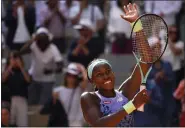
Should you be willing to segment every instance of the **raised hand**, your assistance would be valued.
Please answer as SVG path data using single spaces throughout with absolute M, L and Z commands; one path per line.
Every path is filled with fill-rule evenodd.
M 131 23 L 135 21 L 139 16 L 136 4 L 135 3 L 133 4 L 129 3 L 128 5 L 123 7 L 123 8 L 125 15 L 121 15 L 121 18 Z
M 15 61 L 16 61 L 16 65 L 21 69 L 23 68 L 23 65 L 20 58 L 16 58 Z
M 84 81 L 85 80 L 87 80 L 87 74 L 86 70 L 84 66 L 78 63 L 76 63 L 78 68 L 82 73 Z

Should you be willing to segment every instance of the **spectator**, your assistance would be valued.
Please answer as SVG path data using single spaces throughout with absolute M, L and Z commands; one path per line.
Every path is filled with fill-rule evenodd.
M 181 8 L 178 14 L 177 13 L 176 21 L 176 25 L 179 31 L 178 31 L 180 38 L 180 41 L 181 39 L 184 43 L 185 41 L 185 33 L 184 35 L 185 31 L 185 1 L 183 1 L 181 7 Z
M 99 46 L 101 49 L 101 53 L 105 52 L 104 51 L 104 48 L 105 42 L 102 42 L 105 40 L 101 37 L 103 37 L 103 35 L 101 35 L 103 30 L 105 26 L 105 19 L 103 15 L 103 14 L 99 8 L 99 7 L 96 6 L 89 3 L 89 0 L 82 0 L 81 3 L 80 7 L 82 11 L 79 21 L 82 20 L 90 20 L 94 29 L 94 32 L 92 38 L 95 38 L 97 43 L 98 42 L 99 42 Z
M 10 117 L 10 109 L 8 104 L 4 103 L 2 103 L 1 110 L 1 127 L 17 127 L 15 125 L 11 125 L 9 121 Z
M 79 36 L 77 32 L 73 27 L 74 24 L 77 24 L 80 18 L 80 16 L 82 12 L 82 10 L 80 10 L 80 1 L 71 0 L 67 0 L 65 1 L 61 1 L 61 7 L 66 11 L 64 11 L 64 15 L 66 19 L 65 30 L 65 36 L 66 38 L 70 38 L 73 39 L 78 37 Z
M 35 10 L 36 14 L 36 28 L 39 29 L 37 28 L 41 27 L 41 25 L 39 19 L 40 21 L 39 17 L 40 19 L 40 14 L 43 9 L 46 8 L 47 8 L 47 6 L 45 2 L 47 1 L 41 1 L 35 0 L 35 8 L 36 12 Z
M 109 16 L 108 27 L 108 35 L 110 35 L 109 39 L 112 44 L 112 53 L 115 54 L 132 53 L 132 44 L 130 38 L 131 29 L 130 24 L 126 21 L 124 21 L 120 20 L 120 14 L 124 13 L 123 10 L 123 6 L 128 4 L 129 2 L 129 0 L 117 0 L 117 1 L 116 5 L 111 8 Z
M 174 25 L 176 23 L 175 19 L 177 14 L 179 11 L 182 4 L 182 1 L 181 0 L 179 1 L 170 1 L 164 0 L 166 1 L 144 1 L 145 8 L 145 12 L 148 13 L 153 13 L 159 15 L 164 19 L 168 26 L 169 25 Z
M 156 86 L 160 87 L 162 96 L 163 98 L 162 106 L 162 110 L 159 116 L 160 120 L 161 120 L 162 126 L 169 126 L 173 125 L 171 123 L 173 119 L 173 115 L 175 106 L 175 102 L 172 94 L 174 90 L 175 81 L 174 74 L 173 74 L 171 65 L 167 62 L 161 60 L 157 62 L 156 62 L 153 67 L 151 72 L 148 78 L 148 84 L 151 89 L 156 83 Z M 167 108 L 165 107 L 168 106 Z
M 184 73 L 184 68 L 183 70 L 184 66 L 180 64 L 184 58 L 184 52 L 183 54 L 184 48 L 184 42 L 182 42 L 182 41 L 178 39 L 177 30 L 176 26 L 170 26 L 169 29 L 169 39 L 167 47 L 163 55 L 162 59 L 169 62 L 172 66 L 172 68 L 175 74 L 176 78 L 176 88 L 181 79 L 183 79 Z
M 55 99 L 54 101 L 54 98 L 52 98 L 48 100 L 44 105 L 40 111 L 40 114 L 43 115 L 49 115 L 49 117 L 47 127 L 69 127 L 68 120 L 68 118 L 65 110 L 61 102 L 59 101 L 61 100 Z
M 9 87 L 11 95 L 11 124 L 15 124 L 20 127 L 22 126 L 27 127 L 28 125 L 28 119 L 27 115 L 28 107 L 27 103 L 28 93 L 28 86 L 30 82 L 30 77 L 26 71 L 25 72 L 24 65 L 22 59 L 18 54 L 17 52 L 11 52 L 9 57 L 8 58 L 6 67 L 2 77 L 2 81 L 4 85 Z
M 147 81 L 147 87 L 146 87 L 148 92 L 150 96 L 150 102 L 144 106 L 144 112 L 136 111 L 135 118 L 135 126 L 140 127 L 162 127 L 162 122 L 161 117 L 163 110 L 163 103 L 164 99 L 161 88 L 158 84 L 156 84 L 154 79 L 151 79 Z
M 174 95 L 174 97 L 179 100 L 181 100 L 182 105 L 181 109 L 182 108 L 180 116 L 180 120 L 179 118 L 180 122 L 179 126 L 181 127 L 185 127 L 185 79 L 181 80 L 181 81 L 178 86 L 179 87 L 175 90 Z
M 80 64 L 74 63 L 70 63 L 67 68 L 64 80 L 64 86 L 61 86 L 55 89 L 54 90 L 54 97 L 55 99 L 59 99 L 64 107 L 68 116 L 69 126 L 72 127 L 76 126 L 81 127 L 83 126 L 84 122 L 80 104 L 80 97 L 81 95 L 85 90 L 88 82 L 85 68 Z
M 34 104 L 39 104 L 43 105 L 51 96 L 52 92 L 52 89 L 55 83 L 55 74 L 61 72 L 62 68 L 62 57 L 59 51 L 55 45 L 51 43 L 52 37 L 52 36 L 46 28 L 39 28 L 36 32 L 35 37 L 29 42 L 21 49 L 20 54 L 29 53 L 27 52 L 31 51 L 32 58 L 31 69 L 30 67 L 29 73 L 31 74 L 33 81 L 29 89 L 29 103 L 33 105 Z
M 57 0 L 47 0 L 46 4 L 48 5 L 40 11 L 39 15 L 39 19 L 40 26 L 42 26 L 46 27 L 50 31 L 53 36 L 53 43 L 57 46 L 61 53 L 64 53 L 66 49 L 66 44 L 64 36 L 64 31 L 66 20 L 64 16 L 64 11 L 62 7 L 61 9 L 60 2 Z
M 11 50 L 20 50 L 20 49 L 24 44 L 26 41 L 30 40 L 30 38 L 34 30 L 35 24 L 35 8 L 32 6 L 26 6 L 24 0 L 17 0 L 12 4 L 10 4 L 7 10 L 7 12 L 5 18 L 5 23 L 8 29 L 8 31 L 6 39 L 6 43 Z
M 92 38 L 93 33 L 94 31 L 91 21 L 86 19 L 82 19 L 79 24 L 74 26 L 75 29 L 79 30 L 80 36 L 80 38 L 79 39 L 74 41 L 71 45 L 68 56 L 68 61 L 72 62 L 76 62 L 81 64 L 87 67 L 90 62 L 95 58 L 96 58 L 100 55 L 101 51 L 101 48 L 99 43 L 96 38 Z

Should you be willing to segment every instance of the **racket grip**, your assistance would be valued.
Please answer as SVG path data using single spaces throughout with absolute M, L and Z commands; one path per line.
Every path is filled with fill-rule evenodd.
M 136 109 L 139 111 L 144 112 L 144 104 L 143 104 L 138 108 Z M 141 90 L 146 89 L 146 86 L 142 84 L 140 87 L 140 91 L 143 91 Z

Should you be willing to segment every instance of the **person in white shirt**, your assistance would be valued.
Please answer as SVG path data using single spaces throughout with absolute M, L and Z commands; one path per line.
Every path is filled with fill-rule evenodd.
M 182 4 L 182 0 L 176 1 L 169 1 L 166 0 L 162 1 L 144 1 L 144 9 L 146 13 L 153 13 L 159 15 L 163 18 L 164 18 L 164 19 L 167 24 L 168 25 L 172 25 L 176 23 L 176 16 L 177 14 L 180 10 Z
M 108 28 L 107 26 L 108 31 L 109 39 L 112 44 L 112 53 L 115 54 L 131 53 L 132 49 L 132 46 L 130 38 L 131 28 L 129 23 L 125 21 L 120 20 L 120 14 L 123 14 L 123 6 L 128 4 L 129 2 L 129 0 L 117 0 L 116 3 L 110 10 L 108 24 Z
M 163 60 L 170 62 L 170 63 L 172 66 L 173 71 L 175 72 L 176 78 L 176 86 L 177 86 L 181 79 L 182 81 L 184 74 L 184 70 L 181 62 L 184 60 L 184 42 L 183 42 L 180 40 L 178 40 L 177 30 L 176 26 L 170 26 L 169 29 L 169 39 L 167 47 L 162 57 Z
M 89 0 L 82 0 L 80 4 L 81 4 L 80 7 L 82 9 L 82 13 L 80 17 L 79 21 L 83 19 L 88 19 L 88 20 L 90 19 L 93 25 L 94 29 L 96 32 L 103 28 L 104 24 L 104 17 L 102 13 L 98 7 L 94 5 L 89 4 L 88 1 Z
M 80 99 L 81 95 L 85 90 L 88 82 L 85 67 L 78 63 L 70 63 L 65 71 L 64 84 L 64 86 L 61 86 L 54 88 L 53 93 L 53 98 L 54 100 L 59 99 L 64 107 L 68 117 L 69 125 L 71 127 L 75 126 L 82 127 L 84 124 L 83 114 L 82 113 L 80 103 Z
M 6 42 L 10 50 L 20 50 L 21 47 L 29 40 L 30 40 L 32 34 L 34 30 L 35 24 L 35 10 L 33 6 L 30 6 L 26 5 L 24 0 L 16 0 L 7 10 L 5 18 L 5 23 L 8 29 L 7 37 L 6 38 Z
M 62 56 L 56 46 L 51 42 L 52 38 L 52 36 L 48 29 L 42 27 L 37 30 L 35 35 L 33 39 L 29 42 L 21 49 L 20 54 L 23 54 L 29 51 L 31 51 L 32 60 L 31 65 L 31 69 L 30 67 L 29 72 L 32 77 L 33 82 L 32 83 L 29 88 L 29 92 L 28 99 L 29 104 L 44 104 L 51 96 L 52 92 L 52 88 L 54 87 L 56 79 L 55 78 L 55 74 L 61 72 L 62 70 L 62 64 L 63 60 Z
M 87 0 L 82 0 L 80 4 L 80 9 L 82 12 L 80 16 L 80 17 L 79 21 L 84 20 L 90 20 L 92 23 L 92 25 L 94 29 L 94 33 L 92 38 L 96 38 L 99 43 L 102 50 L 100 51 L 104 52 L 105 43 L 102 38 L 100 33 L 102 29 L 103 31 L 105 24 L 105 19 L 103 14 L 98 6 L 90 4 L 91 3 Z
M 66 22 L 66 19 L 64 15 L 64 11 L 60 4 L 59 0 L 48 0 L 45 2 L 46 6 L 41 11 L 40 9 L 39 16 L 39 26 L 43 26 L 47 28 L 52 33 L 53 37 L 53 43 L 57 46 L 61 53 L 65 53 L 66 47 L 65 37 L 64 30 Z

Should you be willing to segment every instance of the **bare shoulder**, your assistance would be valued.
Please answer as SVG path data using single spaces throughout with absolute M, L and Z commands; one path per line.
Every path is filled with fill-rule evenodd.
M 96 92 L 84 92 L 83 94 L 82 92 L 81 98 L 81 102 L 85 102 L 86 103 L 90 102 L 94 104 L 95 103 L 96 104 L 100 102 L 100 100 L 96 94 L 94 93 Z
M 88 124 L 92 125 L 96 123 L 97 119 L 98 119 L 103 116 L 102 115 L 102 114 L 100 110 L 100 101 L 99 97 L 94 93 L 96 92 L 84 92 L 81 96 L 81 104 L 82 112 L 86 121 L 88 122 Z

